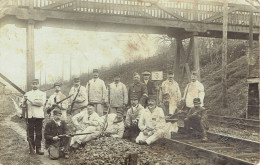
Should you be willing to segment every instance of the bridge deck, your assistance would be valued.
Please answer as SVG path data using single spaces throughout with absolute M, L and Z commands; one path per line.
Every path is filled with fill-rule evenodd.
M 51 19 L 67 21 L 95 22 L 103 25 L 105 23 L 109 24 L 130 25 L 136 28 L 139 26 L 156 29 L 154 33 L 171 33 L 174 35 L 180 32 L 197 32 L 197 35 L 204 36 L 210 36 L 221 37 L 223 14 L 223 3 L 217 2 L 211 2 L 199 0 L 161 0 L 157 1 L 123 0 L 10 0 L 7 5 L 7 10 L 3 12 L 2 17 L 10 15 L 16 16 L 16 18 L 25 20 L 32 19 L 38 21 L 47 21 Z M 230 38 L 241 38 L 248 39 L 249 25 L 249 18 L 252 17 L 253 23 L 253 33 L 255 34 L 254 39 L 257 39 L 260 29 L 260 10 L 255 7 L 229 3 L 228 6 L 228 30 Z M 33 9 L 29 9 L 28 7 L 32 2 Z

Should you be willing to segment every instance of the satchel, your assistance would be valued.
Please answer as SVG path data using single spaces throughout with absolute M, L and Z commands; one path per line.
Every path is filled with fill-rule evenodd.
M 59 147 L 58 147 L 54 145 L 50 145 L 48 149 L 49 154 L 49 158 L 53 160 L 57 160 L 60 156 L 60 151 Z

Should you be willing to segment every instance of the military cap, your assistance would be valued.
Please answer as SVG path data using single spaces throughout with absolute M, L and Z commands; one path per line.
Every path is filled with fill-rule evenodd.
M 198 72 L 196 71 L 192 71 L 191 74 L 194 75 L 198 75 Z
M 148 71 L 146 71 L 141 74 L 143 75 L 148 75 L 152 74 Z
M 62 115 L 62 114 L 61 110 L 57 109 L 54 109 L 53 111 L 53 115 Z
M 121 111 L 117 111 L 116 116 L 116 117 L 113 122 L 114 123 L 118 123 L 122 121 L 123 121 L 123 112 Z
M 148 100 L 157 100 L 157 96 L 155 95 L 149 95 L 148 98 Z
M 175 73 L 171 70 L 167 72 L 169 73 L 167 74 L 173 74 Z
M 80 78 L 78 77 L 76 77 L 72 80 L 75 82 L 80 82 Z
M 33 78 L 32 83 L 39 83 L 39 79 L 34 79 Z
M 136 76 L 136 75 L 140 76 L 139 73 L 135 72 L 134 73 L 133 75 Z
M 99 73 L 99 70 L 97 69 L 93 69 L 93 73 Z
M 201 104 L 200 99 L 201 98 L 194 98 L 193 101 L 194 104 Z
M 134 94 L 130 96 L 130 100 L 139 100 L 138 96 L 135 94 Z
M 94 107 L 96 106 L 92 103 L 90 103 L 86 106 L 90 106 Z
M 54 84 L 54 88 L 56 86 L 61 86 L 63 85 L 59 82 L 55 82 Z

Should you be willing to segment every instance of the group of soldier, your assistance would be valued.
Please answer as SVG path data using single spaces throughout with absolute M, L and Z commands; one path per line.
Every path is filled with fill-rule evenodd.
M 56 159 L 62 155 L 68 158 L 68 151 L 71 149 L 76 149 L 91 140 L 103 136 L 110 136 L 114 138 L 125 138 L 139 144 L 150 144 L 163 137 L 170 138 L 172 132 L 177 132 L 178 128 L 176 123 L 166 123 L 166 118 L 170 118 L 181 112 L 185 112 L 184 125 L 185 130 L 189 132 L 191 128 L 202 131 L 202 140 L 207 141 L 206 130 L 207 130 L 206 117 L 206 112 L 203 107 L 204 95 L 204 87 L 198 80 L 196 72 L 192 72 L 191 81 L 187 86 L 182 97 L 178 83 L 174 79 L 174 72 L 167 72 L 167 79 L 158 87 L 150 78 L 151 73 L 147 71 L 143 72 L 143 81 L 141 81 L 139 73 L 134 73 L 133 78 L 133 83 L 129 85 L 128 90 L 120 80 L 120 74 L 114 75 L 114 81 L 106 87 L 105 82 L 99 78 L 99 70 L 93 69 L 93 78 L 87 83 L 86 87 L 82 86 L 79 78 L 74 78 L 72 87 L 67 98 L 61 91 L 61 83 L 54 83 L 55 91 L 46 102 L 46 93 L 39 90 L 39 82 L 36 78 L 32 83 L 32 90 L 26 93 L 21 102 L 20 106 L 23 107 L 27 104 L 28 112 L 28 125 L 29 139 L 37 154 L 43 155 L 41 144 L 42 138 L 43 120 L 47 113 L 50 119 L 45 126 L 44 131 L 45 145 L 48 150 L 51 159 Z M 72 125 L 75 129 L 72 135 L 67 126 Z M 103 111 L 106 107 L 107 111 Z

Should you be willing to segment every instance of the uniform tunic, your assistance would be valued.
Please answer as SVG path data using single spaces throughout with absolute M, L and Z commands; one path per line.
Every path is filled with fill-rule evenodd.
M 168 101 L 169 103 L 169 114 L 174 114 L 176 110 L 177 106 L 181 100 L 181 94 L 179 86 L 177 82 L 173 80 L 173 82 L 171 82 L 168 80 L 167 80 L 163 82 L 162 85 L 160 97 L 161 101 L 164 102 Z M 162 97 L 165 95 L 167 94 L 169 95 L 169 99 L 166 99 Z
M 164 126 L 165 128 L 165 118 L 164 113 L 162 109 L 158 107 L 157 107 L 151 111 L 147 109 L 142 113 L 140 119 L 138 123 L 139 128 L 141 131 L 136 139 L 136 143 L 138 143 L 141 141 L 147 141 L 145 142 L 149 145 L 159 139 L 163 137 L 164 137 L 165 131 Z
M 130 106 L 130 100 L 132 96 L 137 96 L 138 99 L 140 104 L 143 106 L 145 105 L 146 100 L 148 96 L 147 88 L 145 84 L 140 81 L 135 83 L 134 83 L 129 86 L 128 95 L 128 103 Z
M 68 150 L 69 145 L 69 141 L 70 139 L 66 137 L 62 137 L 60 141 L 55 141 L 54 142 L 53 137 L 60 135 L 68 135 L 69 133 L 66 123 L 64 121 L 60 121 L 60 125 L 53 120 L 51 120 L 46 124 L 44 132 L 45 141 L 46 140 L 45 144 L 46 148 L 49 148 L 50 145 L 54 145 L 58 147 L 65 147 L 65 150 Z
M 99 135 L 100 131 L 100 126 L 102 125 L 103 121 L 96 112 L 94 112 L 90 115 L 89 115 L 87 110 L 84 110 L 72 117 L 72 120 L 75 126 L 79 126 L 83 129 L 81 130 L 77 130 L 76 134 L 77 133 L 86 133 L 88 132 L 92 134 L 74 136 L 71 141 L 71 145 L 72 145 L 76 142 L 80 144 L 81 144 L 96 138 Z
M 27 99 L 30 100 L 30 101 L 27 101 L 28 107 L 28 118 L 44 118 L 44 111 L 43 107 L 46 101 L 46 93 L 43 92 L 37 89 L 38 90 L 32 90 L 28 92 L 26 92 L 24 96 L 28 96 L 27 97 Z M 42 106 L 35 106 L 31 104 L 33 103 L 29 102 L 32 101 L 36 101 L 42 104 Z M 20 103 L 20 105 L 22 105 L 24 101 L 24 97 L 23 98 Z
M 156 95 L 156 87 L 154 83 L 155 82 L 153 82 L 150 80 L 145 81 L 147 80 L 143 80 L 143 83 L 147 86 L 148 96 L 152 95 Z
M 186 103 L 186 106 L 190 108 L 193 107 L 194 107 L 193 100 L 195 98 L 200 98 L 201 104 L 201 106 L 204 106 L 203 101 L 204 101 L 205 91 L 204 93 L 204 88 L 203 84 L 198 81 L 194 81 L 196 82 L 190 82 L 185 89 L 184 94 L 184 98 L 187 92 L 186 101 L 185 99 Z
M 55 99 L 56 97 L 56 102 L 60 102 L 59 101 L 64 99 L 67 97 L 62 93 L 60 92 L 56 93 L 56 92 L 50 96 L 46 105 L 45 109 L 47 109 L 51 107 L 53 107 L 51 106 L 55 103 Z M 61 110 L 62 114 L 61 118 L 62 120 L 66 120 L 67 118 L 68 101 L 69 100 L 64 100 L 62 103 L 58 104 L 62 109 Z M 53 116 L 53 111 L 51 111 L 51 116 Z
M 82 107 L 87 105 L 88 103 L 86 89 L 84 86 L 80 86 L 79 94 L 78 95 L 76 99 L 74 104 L 73 109 Z M 70 104 L 72 104 L 73 101 L 77 94 L 79 87 L 75 87 L 73 86 L 70 91 L 69 94 L 70 95 L 74 95 L 68 100 L 70 100 Z M 80 109 L 75 112 L 73 112 L 73 116 L 74 115 L 80 112 Z
M 110 111 L 112 113 L 116 113 L 117 109 L 121 109 L 122 107 L 128 103 L 128 96 L 126 86 L 122 83 L 120 82 L 117 84 L 114 82 L 110 84 L 108 89 L 109 93 L 109 100 L 111 108 Z
M 98 78 L 97 79 L 93 79 L 88 82 L 86 86 L 87 93 L 88 95 L 88 102 L 91 103 L 95 104 L 95 110 L 99 116 L 103 116 L 103 108 L 104 110 L 103 104 L 108 101 L 107 92 L 107 90 L 104 81 Z

